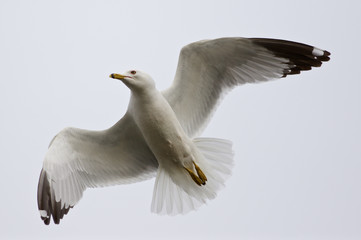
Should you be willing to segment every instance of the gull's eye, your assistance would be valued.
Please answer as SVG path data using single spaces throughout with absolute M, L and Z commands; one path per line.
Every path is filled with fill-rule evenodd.
M 133 69 L 130 73 L 133 75 L 137 74 L 136 73 L 135 69 L 134 71 Z

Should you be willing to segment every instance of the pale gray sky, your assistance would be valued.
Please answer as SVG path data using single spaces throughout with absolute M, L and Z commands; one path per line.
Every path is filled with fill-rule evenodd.
M 292 239 L 361 239 L 361 114 L 360 41 L 361 5 L 359 1 L 94 1 L 20 1 L 0 0 L 0 104 L 1 108 L 0 141 L 1 150 L 0 171 L 1 196 L 0 239 L 108 239 L 249 239 L 253 240 Z M 236 166 L 226 188 L 206 206 L 185 216 L 162 217 L 149 213 L 154 180 L 136 184 L 87 190 L 79 203 L 63 220 L 60 225 L 45 226 L 39 217 L 36 201 L 36 193 L 38 178 L 48 144 L 54 135 L 66 126 L 90 129 L 102 129 L 110 127 L 125 113 L 130 91 L 120 82 L 108 78 L 108 74 L 135 68 L 146 71 L 156 80 L 158 88 L 165 89 L 173 81 L 180 48 L 193 41 L 230 36 L 279 38 L 302 42 L 328 50 L 332 53 L 330 62 L 309 72 L 272 82 L 238 87 L 225 98 L 203 136 L 231 139 L 234 143 Z

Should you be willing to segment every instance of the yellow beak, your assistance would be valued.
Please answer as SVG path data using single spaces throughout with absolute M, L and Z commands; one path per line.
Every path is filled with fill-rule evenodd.
M 115 73 L 113 73 L 108 77 L 115 79 L 120 79 L 121 80 L 125 78 L 126 76 L 119 74 Z

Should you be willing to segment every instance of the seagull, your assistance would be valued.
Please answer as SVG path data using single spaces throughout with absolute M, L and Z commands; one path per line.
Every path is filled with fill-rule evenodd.
M 51 220 L 56 224 L 78 203 L 86 189 L 133 183 L 155 178 L 151 209 L 152 213 L 171 215 L 183 214 L 196 209 L 213 199 L 224 186 L 232 171 L 233 161 L 233 150 L 231 141 L 214 138 L 202 138 L 200 135 L 225 94 L 238 85 L 249 83 L 263 82 L 292 75 L 321 66 L 322 62 L 330 60 L 330 52 L 305 44 L 284 40 L 261 38 L 246 38 L 235 37 L 199 41 L 184 46 L 180 52 L 178 65 L 173 83 L 169 88 L 163 91 L 158 91 L 151 76 L 139 70 L 130 70 L 120 74 L 114 73 L 109 76 L 123 83 L 132 91 L 127 111 L 119 121 L 106 130 L 94 131 L 68 127 L 59 132 L 51 141 L 45 157 L 39 179 L 37 197 L 40 216 L 47 226 Z

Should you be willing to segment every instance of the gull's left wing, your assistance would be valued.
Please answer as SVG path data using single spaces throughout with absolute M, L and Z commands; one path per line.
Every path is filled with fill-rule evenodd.
M 270 80 L 285 77 L 292 74 L 298 74 L 302 71 L 309 70 L 313 67 L 320 67 L 323 61 L 328 61 L 330 53 L 315 47 L 300 43 L 282 40 L 257 38 L 222 38 L 220 39 L 199 41 L 185 46 L 181 50 L 175 78 L 171 87 L 162 93 L 172 107 L 185 131 L 191 137 L 195 137 L 202 131 L 222 97 L 227 91 L 238 85 Z

